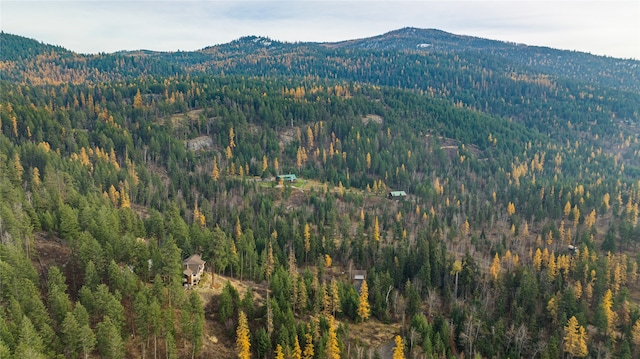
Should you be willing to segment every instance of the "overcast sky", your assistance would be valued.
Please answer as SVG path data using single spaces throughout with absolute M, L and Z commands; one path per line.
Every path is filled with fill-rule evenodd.
M 615 57 L 640 59 L 640 0 L 614 1 L 564 0 L 554 1 L 533 1 L 513 0 L 491 1 L 475 0 L 369 1 L 355 0 L 327 1 L 321 0 L 273 1 L 223 1 L 211 0 L 189 1 L 152 1 L 104 0 L 60 1 L 0 0 L 0 27 L 3 31 L 28 37 L 83 53 L 109 52 L 143 49 L 168 51 L 200 49 L 207 46 L 223 43 L 248 35 L 260 35 L 283 41 L 336 41 L 373 36 L 403 27 L 434 28 L 454 33 L 556 48 L 582 51 Z

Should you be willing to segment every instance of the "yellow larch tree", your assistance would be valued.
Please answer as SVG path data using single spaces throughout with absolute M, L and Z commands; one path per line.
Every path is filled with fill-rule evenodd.
M 496 253 L 493 260 L 492 264 L 490 268 L 490 273 L 494 280 L 495 281 L 497 281 L 500 272 L 501 266 L 500 258 L 498 254 L 499 253 Z
M 584 223 L 586 227 L 591 228 L 596 222 L 596 210 L 594 209 L 593 208 L 589 215 L 585 218 Z
M 567 201 L 566 203 L 563 211 L 564 217 L 568 217 L 571 212 L 571 205 L 570 201 Z
M 378 217 L 376 216 L 374 224 L 373 233 L 373 237 L 375 241 L 379 241 L 380 240 L 379 225 Z
M 616 312 L 612 310 L 613 304 L 613 292 L 608 288 L 603 297 L 601 304 L 604 310 L 605 315 L 607 319 L 607 334 L 613 339 L 615 332 L 615 328 L 617 320 L 617 316 Z
M 306 341 L 304 350 L 302 358 L 305 359 L 313 359 L 314 355 L 314 349 L 313 340 L 312 336 L 308 333 L 305 334 L 305 339 Z
M 114 206 L 115 207 L 117 207 L 119 203 L 120 199 L 120 195 L 119 193 L 113 185 L 112 184 L 109 188 L 109 193 L 108 191 L 109 198 Z
M 235 133 L 233 128 L 232 126 L 229 130 L 229 147 L 232 148 L 236 147 L 235 138 Z
M 33 180 L 32 178 L 32 180 L 33 186 L 37 187 L 41 184 L 40 173 L 38 168 L 36 167 L 34 167 L 32 173 Z
M 633 344 L 638 348 L 640 348 L 640 319 L 637 319 L 634 324 L 631 331 Z
M 18 152 L 15 152 L 14 155 L 14 167 L 17 179 L 18 178 L 21 182 L 24 171 L 24 169 L 21 163 L 21 160 L 19 155 Z
M 143 101 L 140 90 L 138 89 L 136 94 L 134 97 L 133 101 L 133 105 L 134 109 L 142 109 L 143 105 Z
M 602 204 L 604 205 L 607 211 L 609 210 L 610 206 L 610 197 L 609 193 L 605 193 L 603 196 Z
M 404 352 L 404 346 L 402 338 L 398 335 L 396 335 L 395 340 L 394 339 L 396 345 L 393 351 L 393 359 L 405 359 Z
M 326 268 L 330 268 L 332 264 L 332 259 L 330 255 L 329 254 L 325 254 L 325 259 L 324 264 Z
M 587 335 L 586 331 L 584 327 L 579 325 L 578 321 L 574 315 L 568 321 L 567 325 L 564 328 L 565 333 L 564 342 L 564 351 L 568 353 L 570 357 L 584 357 L 588 354 L 587 345 Z
M 311 236 L 310 225 L 307 223 L 305 223 L 304 232 L 303 231 L 304 240 L 305 260 L 305 262 L 307 262 L 309 253 L 311 248 L 310 237 Z
M 275 353 L 274 359 L 285 359 L 285 358 L 282 346 L 281 344 L 277 344 L 276 348 Z
M 236 347 L 238 354 L 238 359 L 250 359 L 251 355 L 250 348 L 251 344 L 250 344 L 248 323 L 247 318 L 244 312 L 240 310 L 239 315 L 238 324 L 236 332 Z
M 213 181 L 217 181 L 218 180 L 220 176 L 220 172 L 217 163 L 217 159 L 214 155 L 213 162 L 213 168 L 211 174 Z
M 579 280 L 575 282 L 574 286 L 575 298 L 579 300 L 582 296 L 583 290 L 581 282 Z
M 555 256 L 553 252 L 551 252 L 547 266 L 547 271 L 549 278 L 549 279 L 554 280 L 556 276 L 557 272 L 556 260 Z
M 330 318 L 328 333 L 328 338 L 326 346 L 326 359 L 340 359 L 340 350 L 339 346 L 336 332 L 335 327 L 335 321 L 333 317 Z
M 576 204 L 573 209 L 573 217 L 574 215 L 573 222 L 573 227 L 576 228 L 579 222 L 580 216 L 580 211 L 577 205 L 578 204 Z
M 334 277 L 331 282 L 330 288 L 331 304 L 331 309 L 334 316 L 335 316 L 336 312 L 341 312 L 341 305 L 338 284 Z
M 307 138 L 308 146 L 310 149 L 314 147 L 314 136 L 313 129 L 309 126 L 308 125 L 307 132 Z
M 541 270 L 542 264 L 542 253 L 540 249 L 541 248 L 537 248 L 533 258 L 533 263 L 532 263 L 535 270 L 539 272 Z
M 295 335 L 294 338 L 293 350 L 291 356 L 292 359 L 302 359 L 302 352 L 297 335 Z
M 130 197 L 129 199 L 128 191 L 124 190 L 121 190 L 121 208 L 131 208 Z
M 363 280 L 361 285 L 359 298 L 358 305 L 357 314 L 361 321 L 365 321 L 369 318 L 370 314 L 370 306 L 368 300 L 368 286 L 366 280 Z
M 510 202 L 509 203 L 507 209 L 508 216 L 512 216 L 516 211 L 514 203 Z
M 586 296 L 587 300 L 587 301 L 591 301 L 591 300 L 593 296 L 593 286 L 591 282 L 589 282 L 585 287 L 584 292 Z

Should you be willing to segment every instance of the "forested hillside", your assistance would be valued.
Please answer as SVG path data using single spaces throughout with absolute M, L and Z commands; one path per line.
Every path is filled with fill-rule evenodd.
M 253 36 L 194 52 L 161 53 L 151 52 L 82 55 L 14 35 L 0 35 L 0 358 L 332 358 L 494 358 L 637 357 L 640 353 L 639 262 L 640 144 L 638 140 L 640 94 L 638 62 L 549 49 L 544 54 L 559 52 L 564 60 L 532 62 L 525 58 L 548 58 L 531 48 L 426 30 L 405 29 L 378 37 L 337 44 L 290 44 Z M 195 253 L 206 262 L 202 281 L 185 290 L 183 261 Z M 419 47 L 428 36 L 439 36 L 442 47 Z M 295 183 L 276 177 L 295 173 Z

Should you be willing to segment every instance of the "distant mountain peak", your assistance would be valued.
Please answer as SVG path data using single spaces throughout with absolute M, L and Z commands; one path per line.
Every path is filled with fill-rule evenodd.
M 280 42 L 269 38 L 270 37 L 256 36 L 252 36 L 254 35 L 250 36 L 245 36 L 233 41 L 232 43 L 243 44 L 262 45 L 260 46 L 268 47 L 274 44 L 280 44 Z

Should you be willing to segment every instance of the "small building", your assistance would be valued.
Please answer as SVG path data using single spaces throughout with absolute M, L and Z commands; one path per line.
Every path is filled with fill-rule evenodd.
M 366 270 L 352 270 L 351 275 L 351 279 L 357 292 L 359 292 L 362 284 L 362 282 L 366 280 L 367 274 Z
M 405 191 L 393 191 L 389 192 L 388 196 L 390 199 L 394 199 L 403 198 L 407 195 Z
M 190 288 L 198 284 L 204 272 L 205 261 L 201 259 L 200 255 L 194 254 L 189 257 L 183 261 L 183 283 L 185 287 Z
M 279 175 L 276 177 L 277 181 L 284 180 L 282 181 L 289 182 L 296 182 L 297 180 L 297 178 L 295 174 L 286 174 L 284 175 Z

